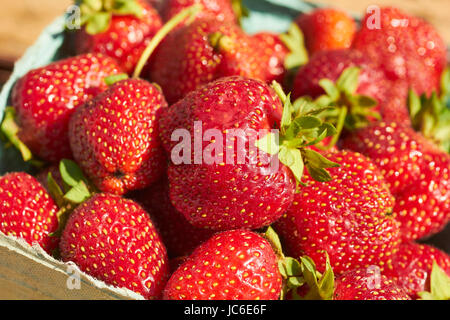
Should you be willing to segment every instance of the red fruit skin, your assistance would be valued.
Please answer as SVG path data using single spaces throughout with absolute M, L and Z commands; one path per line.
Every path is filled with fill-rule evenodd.
M 168 250 L 169 256 L 174 257 L 186 256 L 192 253 L 195 248 L 202 243 L 212 237 L 213 231 L 197 228 L 191 225 L 182 214 L 175 209 L 170 200 L 168 182 L 164 179 L 146 189 L 138 191 L 134 197 L 150 215 L 160 233 L 164 243 Z
M 396 199 L 396 204 L 393 215 L 401 224 L 402 237 L 404 241 L 419 239 L 437 232 L 444 228 L 450 217 L 450 180 L 449 176 L 450 156 L 444 153 L 409 126 L 402 124 L 381 122 L 355 132 L 345 138 L 342 142 L 342 146 L 362 153 L 369 157 L 380 169 L 387 182 L 392 193 Z
M 114 195 L 102 194 L 97 194 L 77 208 L 71 215 L 63 232 L 60 244 L 61 256 L 64 262 L 73 261 L 84 272 L 111 285 L 127 288 L 140 294 L 147 299 L 159 299 L 167 279 L 169 270 L 166 250 L 153 224 L 145 210 L 134 202 Z
M 234 11 L 230 0 L 166 0 L 162 10 L 163 14 L 164 20 L 167 21 L 181 11 L 195 4 L 201 4 L 203 8 L 196 16 L 196 19 L 212 18 L 216 19 L 220 23 L 224 22 L 235 23 L 237 22 L 237 18 Z
M 164 153 L 160 145 L 158 124 L 157 119 L 160 109 L 166 108 L 167 104 L 163 96 L 157 88 L 144 80 L 136 79 L 127 79 L 114 84 L 106 91 L 80 108 L 71 119 L 69 127 L 69 134 L 72 151 L 77 162 L 84 171 L 101 191 L 120 195 L 132 190 L 143 189 L 159 178 L 163 173 L 166 167 Z
M 150 69 L 149 77 L 152 81 L 157 83 L 162 87 L 165 97 L 171 106 L 189 93 L 214 80 L 222 77 L 238 75 L 265 80 L 266 74 L 265 65 L 257 51 L 253 40 L 242 31 L 237 25 L 229 23 L 219 23 L 211 19 L 202 19 L 176 30 L 165 38 L 156 51 Z M 216 31 L 230 38 L 227 51 L 219 48 L 213 48 L 208 37 Z
M 25 173 L 9 173 L 0 178 L 0 231 L 6 235 L 23 239 L 32 246 L 35 242 L 44 249 L 50 255 L 57 246 L 59 241 L 59 237 L 51 237 L 50 234 L 58 229 L 58 220 L 56 216 L 58 209 L 55 203 L 39 182 L 33 177 Z
M 356 24 L 354 20 L 344 12 L 335 9 L 327 8 L 322 9 L 317 9 L 308 14 L 303 14 L 298 17 L 296 22 L 301 29 L 304 35 L 306 48 L 311 55 L 319 51 L 350 48 L 356 31 Z
M 387 187 L 386 183 L 376 167 L 370 160 L 360 154 L 347 151 L 326 154 L 327 158 L 334 162 L 339 163 L 341 167 L 328 169 L 334 180 L 327 182 L 316 182 L 306 175 L 304 181 L 308 186 L 300 188 L 300 193 L 295 194 L 293 204 L 273 226 L 282 239 L 283 247 L 288 255 L 297 258 L 306 255 L 312 258 L 321 272 L 325 270 L 325 255 L 323 251 L 328 253 L 334 273 L 338 275 L 350 269 L 367 267 L 371 265 L 379 265 L 381 269 L 388 265 L 396 252 L 400 242 L 399 227 L 397 222 L 386 214 L 392 211 L 394 200 Z
M 398 285 L 391 279 L 382 274 L 378 274 L 374 269 L 354 269 L 347 272 L 336 278 L 335 285 L 335 290 L 333 300 L 411 300 L 403 287 Z
M 109 26 L 107 30 L 101 33 L 93 35 L 88 34 L 84 27 L 75 33 L 75 46 L 77 54 L 90 52 L 101 53 L 115 59 L 126 73 L 132 74 L 142 54 L 149 42 L 162 26 L 162 21 L 159 15 L 155 9 L 145 1 L 138 0 L 143 9 L 141 18 L 131 15 L 113 15 Z
M 295 99 L 302 96 L 308 96 L 316 98 L 326 92 L 319 85 L 320 80 L 326 78 L 334 82 L 336 81 L 344 70 L 350 67 L 356 67 L 360 68 L 359 82 L 357 93 L 369 96 L 377 100 L 379 105 L 372 109 L 379 112 L 384 120 L 400 120 L 406 123 L 410 123 L 409 115 L 406 104 L 407 87 L 397 84 L 394 86 L 391 82 L 387 80 L 382 71 L 375 67 L 371 61 L 359 51 L 350 49 L 340 49 L 320 52 L 312 56 L 309 62 L 299 70 L 294 81 L 293 95 Z M 395 99 L 403 103 L 391 100 Z
M 277 158 L 272 158 L 272 164 L 267 161 L 269 156 L 262 151 L 250 153 L 250 145 L 254 147 L 254 141 L 265 133 L 258 135 L 258 130 L 269 130 L 274 127 L 279 119 L 282 106 L 280 101 L 272 89 L 260 81 L 238 77 L 220 79 L 192 93 L 176 104 L 162 112 L 160 120 L 161 137 L 165 148 L 172 160 L 168 170 L 171 202 L 177 210 L 183 214 L 190 223 L 197 227 L 221 231 L 233 229 L 256 229 L 269 225 L 280 217 L 292 202 L 296 185 L 292 174 L 289 169 L 279 162 Z M 179 152 L 175 148 L 179 142 L 171 141 L 172 132 L 177 129 L 185 129 L 190 133 L 191 145 L 195 144 L 194 121 L 201 121 L 203 133 L 210 129 L 215 129 L 220 133 L 227 132 L 231 129 L 243 129 L 237 133 L 235 141 L 230 137 L 220 135 L 223 141 L 222 150 L 227 150 L 221 158 L 209 162 L 204 161 L 176 164 L 172 163 Z M 203 142 L 201 151 L 205 153 L 213 138 Z M 235 155 L 230 162 L 227 158 L 226 153 Z M 191 148 L 192 159 L 194 159 L 194 147 Z M 242 154 L 241 160 L 235 161 Z
M 12 103 L 16 111 L 19 128 L 19 137 L 30 149 L 35 156 L 50 162 L 57 162 L 63 158 L 72 158 L 68 135 L 68 124 L 70 117 L 77 108 L 107 88 L 103 78 L 112 75 L 122 73 L 116 62 L 102 54 L 87 54 L 66 59 L 52 63 L 48 66 L 30 71 L 19 80 L 13 88 L 12 97 Z
M 394 279 L 401 286 L 405 288 L 412 299 L 419 299 L 418 292 L 430 291 L 430 276 L 434 260 L 450 277 L 450 257 L 445 253 L 429 245 L 419 244 L 412 242 L 407 242 L 402 244 L 401 243 L 399 250 L 393 259 L 392 268 L 386 269 L 383 273 L 388 277 Z
M 267 32 L 261 32 L 252 36 L 256 44 L 256 46 L 260 47 L 259 51 L 259 55 L 261 55 L 267 70 L 267 74 L 265 80 L 269 83 L 276 81 L 282 83 L 284 80 L 287 71 L 284 65 L 285 60 L 287 55 L 289 54 L 289 50 L 284 44 L 281 40 L 278 34 L 271 33 Z
M 163 297 L 167 300 L 275 300 L 279 298 L 281 292 L 282 278 L 278 270 L 277 257 L 267 240 L 253 232 L 241 230 L 233 230 L 217 234 L 197 248 L 191 256 L 173 273 L 166 286 Z
M 390 7 L 380 8 L 379 28 L 373 25 L 374 20 L 373 13 L 368 13 L 363 20 L 361 29 L 357 32 L 352 46 L 361 51 L 384 71 L 389 80 L 396 81 L 404 81 L 419 94 L 425 93 L 429 95 L 433 91 L 439 90 L 439 86 L 441 74 L 446 64 L 446 47 L 445 43 L 436 30 L 429 24 L 420 18 L 410 16 L 398 9 Z

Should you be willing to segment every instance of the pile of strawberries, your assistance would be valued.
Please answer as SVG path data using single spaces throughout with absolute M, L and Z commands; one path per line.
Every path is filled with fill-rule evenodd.
M 431 24 L 391 7 L 368 13 L 359 26 L 349 15 L 333 9 L 318 9 L 299 17 L 286 34 L 262 33 L 248 36 L 238 24 L 245 10 L 236 0 L 172 0 L 162 1 L 130 0 L 81 1 L 82 29 L 68 32 L 66 37 L 76 50 L 71 57 L 28 72 L 15 85 L 1 128 L 2 135 L 21 152 L 24 160 L 36 166 L 35 172 L 13 172 L 0 177 L 0 232 L 40 245 L 46 252 L 63 261 L 73 261 L 84 272 L 113 286 L 129 288 L 147 299 L 400 299 L 450 299 L 450 256 L 437 248 L 416 242 L 442 230 L 450 218 L 450 112 L 446 105 L 450 98 L 450 72 L 446 70 L 446 46 Z M 231 139 L 219 139 L 232 130 L 237 134 Z M 201 157 L 208 151 L 214 161 Z M 181 139 L 190 147 L 180 149 Z

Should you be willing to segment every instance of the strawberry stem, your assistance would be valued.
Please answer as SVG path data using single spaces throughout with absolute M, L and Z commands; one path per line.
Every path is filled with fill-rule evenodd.
M 167 35 L 187 18 L 190 20 L 195 18 L 198 12 L 202 10 L 202 5 L 197 4 L 183 10 L 167 22 L 157 33 L 152 39 L 144 51 L 139 61 L 133 74 L 133 78 L 139 78 L 144 67 L 151 55 L 157 47 Z
M 339 139 L 343 130 L 347 116 L 348 112 L 348 108 L 344 106 L 340 110 L 336 126 L 336 134 L 332 136 L 332 138 L 330 142 L 324 149 L 328 150 L 335 146 Z

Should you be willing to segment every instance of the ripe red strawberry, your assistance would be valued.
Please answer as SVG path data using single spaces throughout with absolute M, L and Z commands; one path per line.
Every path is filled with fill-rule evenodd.
M 392 279 L 380 274 L 378 269 L 374 268 L 362 269 L 357 269 L 348 271 L 336 279 L 336 285 L 334 295 L 334 300 L 410 300 L 410 299 L 404 288 L 396 284 Z
M 236 23 L 238 19 L 233 8 L 233 6 L 236 1 L 234 0 L 168 0 L 164 3 L 163 12 L 163 16 L 166 22 L 168 20 L 184 9 L 195 4 L 201 4 L 203 8 L 196 16 L 199 19 L 214 17 L 219 23 L 225 22 Z
M 440 150 L 420 134 L 414 131 L 410 126 L 394 123 L 386 123 L 382 122 L 359 130 L 344 139 L 343 146 L 362 153 L 371 158 L 380 169 L 388 184 L 391 191 L 396 199 L 396 205 L 394 209 L 394 216 L 401 224 L 401 232 L 404 240 L 415 240 L 435 233 L 443 228 L 450 218 L 450 156 Z
M 50 254 L 57 247 L 59 239 L 56 237 L 51 237 L 50 234 L 58 229 L 58 220 L 56 215 L 58 209 L 55 203 L 39 182 L 33 177 L 25 173 L 9 173 L 0 178 L 0 231 L 5 234 L 23 239 L 30 244 L 38 243 L 44 250 Z
M 18 136 L 31 150 L 35 155 L 47 161 L 56 162 L 63 158 L 72 158 L 67 131 L 69 119 L 73 112 L 81 105 L 107 88 L 104 78 L 121 72 L 118 66 L 112 59 L 100 54 L 88 54 L 70 58 L 52 63 L 48 66 L 30 71 L 17 82 L 13 90 L 12 102 L 17 116 L 17 121 L 20 128 Z
M 263 56 L 262 60 L 266 61 L 267 71 L 268 75 L 267 75 L 265 80 L 268 82 L 272 82 L 274 80 L 280 83 L 282 83 L 286 74 L 286 69 L 284 64 L 285 60 L 289 53 L 289 50 L 283 42 L 278 34 L 267 32 L 261 32 L 252 36 L 256 43 L 260 48 L 259 55 Z
M 392 268 L 384 270 L 385 275 L 396 280 L 398 284 L 407 289 L 408 293 L 413 299 L 418 299 L 418 292 L 429 291 L 430 289 L 430 275 L 433 267 L 433 263 L 436 262 L 444 271 L 450 277 L 450 256 L 443 252 L 431 246 L 422 244 L 418 244 L 411 242 L 401 244 L 398 252 L 393 259 Z
M 339 163 L 341 167 L 328 169 L 333 180 L 326 182 L 319 183 L 306 176 L 304 182 L 309 185 L 300 188 L 300 193 L 296 194 L 292 205 L 274 225 L 275 229 L 281 238 L 287 253 L 293 257 L 308 256 L 316 262 L 318 270 L 322 272 L 325 268 L 325 258 L 322 251 L 328 252 L 333 270 L 336 274 L 340 274 L 350 269 L 367 267 L 371 265 L 378 265 L 382 268 L 389 264 L 398 247 L 400 241 L 398 223 L 389 214 L 392 210 L 394 202 L 383 178 L 374 164 L 368 159 L 360 154 L 347 151 L 327 154 L 329 160 Z
M 118 287 L 125 287 L 138 293 L 147 299 L 159 299 L 168 275 L 168 263 L 166 250 L 154 226 L 147 213 L 137 203 L 113 195 L 103 194 L 97 194 L 77 208 L 71 215 L 62 234 L 60 245 L 61 254 L 63 261 L 72 261 L 78 265 L 81 270 L 96 278 Z
M 360 70 L 357 80 L 356 91 L 350 92 L 354 89 L 348 89 L 348 94 L 357 94 L 367 96 L 376 100 L 377 104 L 371 110 L 379 113 L 382 118 L 388 120 L 400 120 L 406 123 L 410 123 L 407 105 L 407 87 L 400 84 L 394 86 L 391 82 L 387 80 L 382 71 L 375 67 L 371 61 L 359 51 L 350 49 L 324 51 L 313 55 L 308 63 L 299 69 L 294 82 L 293 95 L 296 98 L 303 96 L 308 96 L 315 98 L 326 93 L 320 82 L 323 79 L 328 79 L 332 82 L 338 82 L 344 71 L 351 67 L 358 67 Z M 348 105 L 352 101 L 348 99 L 344 92 L 340 92 L 340 96 L 336 102 L 338 106 L 345 105 L 349 110 L 349 114 L 354 109 L 359 110 Z M 374 120 L 373 116 L 369 118 Z
M 169 104 L 173 104 L 182 98 L 188 93 L 218 78 L 227 76 L 238 75 L 265 80 L 267 74 L 264 62 L 258 53 L 257 47 L 251 37 L 247 36 L 237 25 L 229 23 L 218 24 L 214 19 L 202 19 L 176 30 L 165 38 L 156 51 L 150 69 L 150 79 L 161 86 Z
M 186 256 L 192 253 L 195 248 L 203 242 L 209 239 L 214 233 L 208 230 L 197 228 L 191 225 L 182 214 L 177 211 L 173 206 L 169 197 L 169 188 L 168 183 L 165 179 L 145 189 L 138 191 L 134 197 L 150 215 L 160 233 L 164 243 L 168 250 L 169 256 L 176 257 Z
M 224 232 L 216 235 L 196 249 L 192 255 L 173 273 L 164 291 L 164 299 L 177 300 L 275 300 L 280 297 L 282 286 L 282 278 L 278 268 L 277 257 L 269 242 L 259 235 L 249 231 L 232 230 Z
M 160 16 L 154 8 L 144 0 L 106 0 L 98 1 L 100 6 L 95 8 L 93 1 L 83 0 L 81 5 L 82 17 L 84 24 L 83 28 L 76 32 L 75 37 L 75 47 L 77 53 L 95 52 L 104 54 L 117 60 L 123 70 L 130 74 L 133 71 L 137 63 L 148 43 L 156 33 L 162 26 L 162 22 Z
M 314 10 L 310 13 L 300 15 L 296 20 L 304 35 L 305 39 L 305 43 L 309 53 L 312 55 L 318 51 L 349 48 L 351 46 L 356 30 L 356 24 L 354 20 L 344 12 L 330 8 L 322 8 Z
M 431 25 L 419 18 L 410 16 L 396 8 L 387 7 L 380 9 L 380 16 L 375 20 L 372 12 L 366 15 L 361 25 L 362 26 L 355 36 L 353 47 L 360 50 L 380 67 L 391 81 L 404 81 L 419 94 L 425 93 L 429 94 L 433 91 L 438 90 L 441 74 L 446 64 L 446 45 L 438 33 Z
M 69 126 L 69 137 L 74 156 L 82 169 L 101 191 L 112 193 L 123 194 L 132 190 L 144 188 L 159 178 L 165 169 L 165 160 L 162 148 L 160 146 L 158 125 L 156 120 L 159 109 L 167 107 L 167 103 L 159 90 L 154 86 L 144 80 L 134 79 L 127 79 L 115 83 L 106 91 L 77 110 L 71 119 Z
M 190 223 L 198 227 L 220 230 L 235 229 L 244 227 L 250 229 L 258 228 L 271 224 L 285 211 L 292 201 L 295 185 L 295 180 L 288 168 L 281 164 L 276 172 L 270 172 L 270 164 L 264 163 L 261 154 L 245 154 L 245 161 L 230 163 L 224 158 L 218 163 L 209 164 L 204 161 L 200 164 L 170 164 L 168 171 L 171 200 L 176 209 L 188 219 Z M 262 82 L 238 77 L 220 79 L 192 93 L 176 104 L 161 113 L 160 123 L 161 135 L 164 147 L 170 153 L 177 143 L 170 140 L 175 129 L 184 128 L 191 132 L 191 137 L 194 137 L 194 121 L 202 121 L 202 130 L 216 129 L 220 132 L 231 129 L 247 130 L 248 136 L 240 132 L 236 138 L 244 143 L 247 151 L 251 133 L 255 135 L 257 130 L 263 129 L 270 130 L 281 117 L 282 104 L 273 90 Z M 235 152 L 234 142 L 227 142 L 223 137 L 223 144 Z M 211 141 L 204 141 L 202 151 Z

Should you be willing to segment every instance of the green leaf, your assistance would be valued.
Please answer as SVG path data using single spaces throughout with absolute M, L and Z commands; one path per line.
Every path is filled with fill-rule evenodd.
M 89 183 L 87 179 L 84 175 L 82 171 L 79 167 L 74 161 L 66 159 L 63 159 L 60 163 L 59 168 L 61 175 L 61 176 L 63 180 L 68 186 L 73 187 L 77 186 L 80 182 L 84 182 L 87 186 Z
M 88 18 L 87 20 L 85 29 L 88 34 L 93 35 L 94 35 L 105 32 L 109 27 L 112 18 L 112 14 L 107 12 L 100 12 Z
M 264 237 L 268 240 L 275 252 L 278 256 L 283 257 L 283 254 L 282 247 L 280 239 L 278 235 L 275 231 L 271 226 L 269 226 L 266 231 L 264 235 Z
M 358 78 L 359 78 L 360 70 L 358 67 L 349 67 L 342 72 L 336 83 L 337 88 L 342 92 L 344 92 L 348 94 L 354 94 L 356 91 L 358 87 L 359 83 Z
M 57 182 L 54 179 L 51 172 L 49 172 L 47 178 L 47 183 L 49 190 L 49 192 L 52 197 L 55 201 L 58 207 L 60 208 L 64 206 L 65 204 L 64 198 L 64 194 Z
M 280 148 L 278 139 L 280 138 L 275 134 L 271 132 L 270 132 L 262 138 L 256 141 L 255 145 L 261 150 L 271 155 L 274 155 L 278 153 Z
M 144 13 L 143 8 L 139 2 L 135 0 L 115 0 L 113 3 L 112 13 L 118 15 L 132 15 L 138 18 L 142 18 Z
M 308 62 L 308 54 L 304 44 L 304 38 L 303 34 L 301 30 L 296 23 L 292 23 L 287 33 L 285 34 L 281 34 L 280 37 L 281 40 L 289 50 L 290 52 L 285 59 L 284 65 L 287 70 L 293 70 L 298 68 Z
M 82 203 L 86 200 L 90 198 L 91 194 L 84 181 L 80 181 L 64 195 L 64 199 L 71 202 L 71 203 L 78 204 Z
M 293 112 L 294 112 L 293 108 L 294 108 L 290 101 L 290 95 L 289 93 L 284 102 L 284 104 L 281 122 L 281 126 L 282 130 L 286 130 L 286 128 L 290 126 L 292 121 Z
M 440 268 L 438 264 L 434 260 L 432 271 L 430 277 L 430 292 L 420 292 L 418 295 L 424 300 L 450 300 L 450 277 Z
M 242 19 L 243 18 L 248 17 L 250 13 L 250 11 L 242 4 L 242 0 L 231 0 L 232 7 L 235 14 L 240 24 Z
M 378 105 L 378 101 L 375 99 L 371 97 L 363 95 L 354 95 L 350 98 L 351 100 L 353 105 L 364 108 L 372 108 Z
M 129 78 L 127 74 L 123 73 L 122 74 L 112 75 L 104 78 L 104 82 L 109 86 L 110 86 L 116 83 L 117 82 L 124 80 Z
M 334 288 L 334 274 L 331 267 L 328 255 L 325 251 L 326 257 L 326 269 L 323 275 L 322 275 L 317 271 L 316 266 L 313 260 L 309 257 L 305 256 L 300 258 L 301 262 L 302 274 L 305 280 L 308 285 L 309 289 L 308 293 L 300 299 L 309 300 L 330 300 L 333 298 Z
M 287 148 L 281 145 L 279 152 L 278 157 L 281 163 L 287 166 L 293 173 L 297 183 L 300 183 L 303 175 L 304 167 L 304 163 L 302 158 L 301 151 L 298 149 Z
M 329 160 L 319 153 L 313 150 L 309 149 L 304 149 L 302 153 L 304 157 L 306 165 L 311 167 L 322 168 L 329 168 L 338 167 L 341 166 L 337 163 L 333 162 Z
M 339 99 L 340 95 L 339 89 L 338 88 L 331 80 L 327 79 L 321 79 L 319 82 L 319 84 L 324 90 L 329 98 L 331 102 L 335 102 Z
M 19 127 L 15 121 L 15 109 L 12 107 L 6 107 L 5 109 L 4 118 L 2 123 L 0 129 L 2 133 L 9 141 L 12 145 L 18 149 L 21 154 L 24 161 L 30 161 L 33 157 L 31 152 L 27 146 L 18 138 Z

